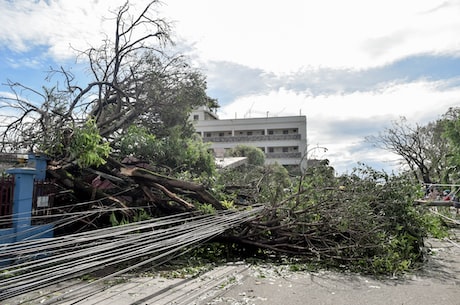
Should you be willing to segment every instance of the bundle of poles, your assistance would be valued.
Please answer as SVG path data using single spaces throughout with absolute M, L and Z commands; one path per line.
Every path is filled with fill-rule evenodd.
M 223 233 L 230 228 L 234 228 L 257 217 L 263 209 L 262 205 L 238 210 L 225 210 L 210 214 L 189 212 L 121 225 L 58 237 L 26 240 L 19 242 L 0 245 L 0 301 L 5 300 L 44 288 L 55 287 L 48 292 L 50 299 L 44 304 L 56 304 L 74 299 L 81 299 L 95 293 L 96 284 L 114 277 L 134 271 L 143 266 L 157 266 Z M 72 280 L 108 267 L 115 271 L 94 281 L 70 289 L 68 285 L 75 285 Z M 77 213 L 66 219 L 67 223 L 88 215 L 89 212 Z M 57 226 L 65 221 L 61 219 L 55 222 Z

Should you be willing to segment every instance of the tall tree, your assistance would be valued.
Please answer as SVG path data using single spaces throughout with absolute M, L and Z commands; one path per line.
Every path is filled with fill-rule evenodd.
M 188 65 L 185 57 L 170 52 L 170 48 L 173 44 L 170 38 L 170 26 L 166 21 L 158 17 L 154 7 L 159 4 L 160 0 L 151 0 L 144 9 L 137 14 L 131 13 L 129 1 L 114 12 L 115 29 L 113 36 L 107 35 L 101 46 L 89 48 L 80 52 L 79 58 L 86 58 L 93 80 L 84 87 L 77 86 L 74 75 L 62 68 L 50 72 L 50 77 L 57 77 L 64 80 L 64 87 L 57 85 L 52 88 L 44 88 L 44 93 L 15 82 L 8 82 L 13 94 L 1 97 L 2 105 L 14 110 L 3 133 L 3 148 L 12 148 L 25 147 L 46 152 L 59 157 L 64 162 L 72 161 L 75 155 L 68 150 L 76 132 L 90 120 L 94 121 L 103 141 L 116 142 L 132 124 L 149 124 L 151 130 L 164 130 L 171 125 L 186 125 L 187 113 L 192 107 L 209 103 L 209 99 L 205 93 L 206 83 L 203 75 Z M 38 97 L 42 99 L 38 102 L 30 102 Z M 170 115 L 172 111 L 176 116 Z

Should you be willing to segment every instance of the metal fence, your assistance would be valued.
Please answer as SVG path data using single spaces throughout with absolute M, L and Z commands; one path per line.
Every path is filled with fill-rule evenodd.
M 0 176 L 0 229 L 12 227 L 12 219 L 13 205 L 14 183 L 14 176 Z
M 49 181 L 35 181 L 32 202 L 32 225 L 36 225 L 49 223 L 52 219 L 46 216 L 51 216 L 56 190 L 55 184 Z M 0 229 L 11 228 L 12 226 L 13 203 L 14 195 L 14 176 L 0 176 Z
M 42 181 L 34 181 L 34 188 L 32 206 L 32 225 L 36 225 L 45 224 L 50 222 L 51 218 L 47 217 L 52 215 L 53 204 L 56 191 L 57 188 L 55 184 L 47 180 Z

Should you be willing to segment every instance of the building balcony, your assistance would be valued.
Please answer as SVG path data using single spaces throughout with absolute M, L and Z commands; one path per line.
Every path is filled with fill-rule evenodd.
M 241 135 L 243 136 L 224 136 L 208 137 L 204 137 L 203 140 L 205 142 L 213 142 L 218 143 L 216 142 L 229 143 L 241 142 L 262 141 L 273 141 L 296 140 L 301 140 L 301 134 L 283 134 L 281 135 L 261 135 L 247 136 Z
M 299 152 L 276 152 L 274 153 L 265 153 L 265 157 L 268 159 L 272 159 L 289 158 L 293 158 L 300 159 L 301 157 L 301 153 Z

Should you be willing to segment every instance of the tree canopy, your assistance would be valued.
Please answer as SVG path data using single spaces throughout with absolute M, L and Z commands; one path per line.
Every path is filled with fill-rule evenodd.
M 226 153 L 228 156 L 235 157 L 247 157 L 248 160 L 247 163 L 253 165 L 260 166 L 264 164 L 265 160 L 265 156 L 262 150 L 256 147 L 245 145 L 241 144 L 237 145 Z
M 115 30 L 112 37 L 107 36 L 99 47 L 90 46 L 87 50 L 80 51 L 79 58 L 85 58 L 92 80 L 84 87 L 77 86 L 75 76 L 64 68 L 52 69 L 49 75 L 50 79 L 58 79 L 55 86 L 38 90 L 16 82 L 8 81 L 12 94 L 0 97 L 3 109 L 8 109 L 7 125 L 2 133 L 2 151 L 24 149 L 46 153 L 65 163 L 75 161 L 75 154 L 69 150 L 78 143 L 78 130 L 86 127 L 88 122 L 94 122 L 100 136 L 99 145 L 104 146 L 107 141 L 112 149 L 132 125 L 142 126 L 159 137 L 167 136 L 171 127 L 178 126 L 185 135 L 189 136 L 194 132 L 188 121 L 188 115 L 192 108 L 201 105 L 217 105 L 217 101 L 207 96 L 205 76 L 196 69 L 191 67 L 183 55 L 171 54 L 170 26 L 167 21 L 157 16 L 154 7 L 159 4 L 159 0 L 152 0 L 140 14 L 132 15 L 128 1 L 114 13 L 114 22 Z
M 460 172 L 459 174 L 460 166 L 460 108 L 450 108 L 444 116 L 443 125 L 443 137 L 447 139 L 450 148 L 447 157 L 446 176 L 450 177 L 453 180 L 458 181 L 460 178 Z

